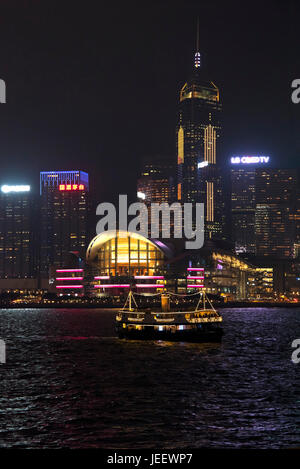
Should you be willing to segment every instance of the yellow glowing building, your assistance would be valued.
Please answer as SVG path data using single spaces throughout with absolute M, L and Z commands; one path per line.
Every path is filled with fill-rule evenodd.
M 123 231 L 112 231 L 104 232 L 96 236 L 91 242 L 87 250 L 86 259 L 88 264 L 96 267 L 100 275 L 117 276 L 152 275 L 160 270 L 163 266 L 165 259 L 167 247 L 159 241 L 155 242 L 146 238 L 138 233 Z

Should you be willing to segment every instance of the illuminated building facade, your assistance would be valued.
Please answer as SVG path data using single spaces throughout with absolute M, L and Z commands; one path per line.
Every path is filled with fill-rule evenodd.
M 207 242 L 206 246 L 198 250 L 185 251 L 183 244 L 171 247 L 158 240 L 150 240 L 136 233 L 121 231 L 107 231 L 98 235 L 91 241 L 86 254 L 86 261 L 88 268 L 93 268 L 92 290 L 97 296 L 107 294 L 118 294 L 126 292 L 131 286 L 139 291 L 155 291 L 165 288 L 170 291 L 183 294 L 197 290 L 203 289 L 210 294 L 230 299 L 247 299 L 248 276 L 253 276 L 255 269 L 249 263 L 230 252 L 224 250 L 211 241 Z
M 299 216 L 298 208 L 299 178 L 298 171 L 293 169 L 279 169 L 268 167 L 269 156 L 237 156 L 231 158 L 231 207 L 232 237 L 235 243 L 235 249 L 238 254 L 244 253 L 255 254 L 260 257 L 265 256 L 280 258 L 296 257 L 297 245 L 298 222 Z
M 40 173 L 40 192 L 41 196 L 40 219 L 40 270 L 42 277 L 49 277 L 49 268 L 61 268 L 65 266 L 69 267 L 71 253 L 76 254 L 79 258 L 84 256 L 89 238 L 88 234 L 89 204 L 89 183 L 88 174 L 82 171 L 50 171 Z
M 298 171 L 298 181 L 297 186 L 296 205 L 295 215 L 296 233 L 296 242 L 298 247 L 297 248 L 299 251 L 299 255 L 300 253 L 300 171 Z
M 36 199 L 31 190 L 30 186 L 14 186 L 2 185 L 0 192 L 0 279 L 11 278 L 20 278 L 25 279 L 34 277 L 36 273 L 36 252 L 35 247 L 37 223 L 37 212 Z
M 177 197 L 180 202 L 201 202 L 205 204 L 205 230 L 207 238 L 222 238 L 224 227 L 224 203 L 222 177 L 220 167 L 220 156 L 221 106 L 219 89 L 213 82 L 205 79 L 203 72 L 200 68 L 200 54 L 197 47 L 194 69 L 190 80 L 183 86 L 180 92 L 179 108 L 177 130 L 177 158 L 178 176 Z
M 298 177 L 297 188 L 296 199 L 294 215 L 295 231 L 295 238 L 294 253 L 294 257 L 296 258 L 300 258 L 300 172 L 299 170 L 297 175 Z
M 137 233 L 121 231 L 106 231 L 96 236 L 91 242 L 87 250 L 86 259 L 88 264 L 96 266 L 99 275 L 112 277 L 119 276 L 127 276 L 142 275 L 151 276 L 158 272 L 163 266 L 165 257 L 165 247 L 163 243 L 155 242 L 144 237 Z
M 237 254 L 244 253 L 251 253 L 255 254 L 255 209 L 256 205 L 255 198 L 255 191 L 256 169 L 252 167 L 243 167 L 239 166 L 231 169 L 231 235 L 235 245 L 235 250 Z
M 225 301 L 246 299 L 248 294 L 248 278 L 253 275 L 255 268 L 247 261 L 234 254 L 226 249 L 226 244 L 221 241 L 214 241 L 208 240 L 200 250 L 183 250 L 181 255 L 176 254 L 174 261 L 174 274 L 176 277 L 176 291 L 181 294 L 185 294 L 187 290 L 191 292 L 190 286 L 194 281 L 198 283 L 199 288 L 203 285 L 204 291 L 209 294 L 218 297 L 223 297 Z M 169 266 L 172 267 L 172 259 Z
M 248 276 L 248 285 L 249 299 L 254 299 L 269 300 L 274 298 L 274 292 L 273 267 L 257 267 L 252 271 L 252 275 Z
M 296 239 L 296 230 L 295 217 L 297 202 L 298 180 L 298 174 L 297 170 L 291 169 L 257 168 L 256 173 L 256 210 L 255 221 L 256 243 L 256 256 L 267 256 L 279 258 L 286 258 L 293 257 L 294 253 L 294 246 Z
M 171 203 L 174 199 L 174 175 L 173 177 L 174 167 L 170 161 L 159 157 L 157 157 L 145 162 L 137 182 L 137 187 L 138 197 L 142 199 L 147 204 L 155 202 L 160 203 L 164 202 Z
M 153 203 L 167 203 L 171 204 L 175 199 L 175 190 L 174 175 L 175 169 L 171 162 L 167 159 L 158 157 L 147 160 L 144 164 L 139 178 L 137 182 L 137 197 L 140 201 L 145 203 L 148 209 L 148 228 L 149 232 L 147 236 L 151 237 L 151 227 L 153 224 L 157 225 L 156 221 L 151 218 L 151 210 L 150 205 Z M 160 234 L 162 232 L 162 223 L 160 219 L 157 228 Z M 174 221 L 171 217 L 171 233 L 173 233 L 174 227 Z

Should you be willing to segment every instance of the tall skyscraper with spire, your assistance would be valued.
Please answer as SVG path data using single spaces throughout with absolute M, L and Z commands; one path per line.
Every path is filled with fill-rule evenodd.
M 198 20 L 195 59 L 193 70 L 190 78 L 180 90 L 179 107 L 177 129 L 178 198 L 182 202 L 203 202 L 205 206 L 205 232 L 207 238 L 222 238 L 224 228 L 224 202 L 220 164 L 220 159 L 221 107 L 219 88 L 211 81 L 207 79 L 201 65 L 201 57 L 199 47 L 199 22 Z

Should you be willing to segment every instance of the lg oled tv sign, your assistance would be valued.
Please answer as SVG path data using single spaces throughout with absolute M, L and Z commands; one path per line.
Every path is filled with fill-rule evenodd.
M 231 164 L 265 164 L 269 163 L 270 159 L 270 157 L 268 156 L 233 156 L 235 157 L 231 157 Z

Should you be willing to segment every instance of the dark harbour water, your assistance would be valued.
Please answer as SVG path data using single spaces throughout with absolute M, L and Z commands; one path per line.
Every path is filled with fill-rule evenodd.
M 292 341 L 300 336 L 300 309 L 223 309 L 225 335 L 222 344 L 200 344 L 124 341 L 114 337 L 113 321 L 115 312 L 111 310 L 46 309 L 0 310 L 0 337 L 7 342 L 7 364 L 0 366 L 0 447 L 37 448 L 202 448 L 287 448 L 300 447 L 300 365 L 291 363 Z

